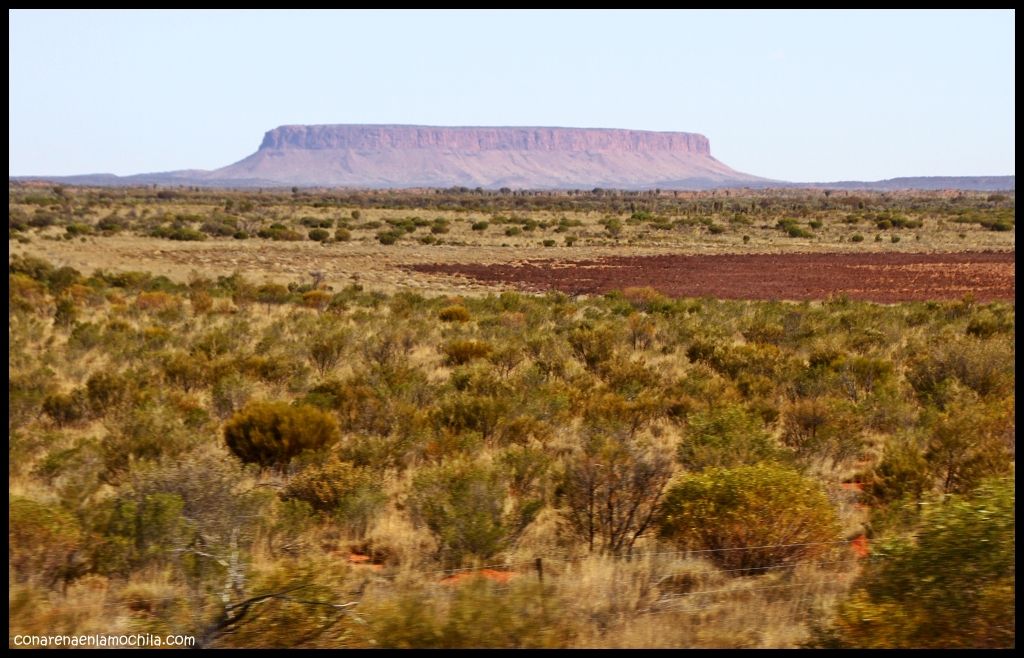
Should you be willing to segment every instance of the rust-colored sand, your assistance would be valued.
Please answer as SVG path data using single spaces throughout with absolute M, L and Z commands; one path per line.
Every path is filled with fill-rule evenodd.
M 840 295 L 855 299 L 887 303 L 907 301 L 959 299 L 971 294 L 976 301 L 1014 300 L 1015 288 L 1015 251 L 998 252 L 918 253 L 765 254 L 669 255 L 614 257 L 575 261 L 531 260 L 514 263 L 471 264 L 456 263 L 412 265 L 411 270 L 425 273 L 459 275 L 486 282 L 514 283 L 528 290 L 558 290 L 572 294 L 598 294 L 629 287 L 650 286 L 671 297 L 706 297 L 741 299 L 814 300 Z

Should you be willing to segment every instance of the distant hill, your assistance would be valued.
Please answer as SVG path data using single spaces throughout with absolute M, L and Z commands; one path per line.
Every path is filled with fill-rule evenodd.
M 944 176 L 922 177 L 902 177 L 869 182 L 863 181 L 841 181 L 825 183 L 812 183 L 792 184 L 798 187 L 807 187 L 823 189 L 855 189 L 878 190 L 939 190 L 948 189 L 982 191 L 1015 190 L 1015 176 L 1009 176 L 970 176 L 964 177 Z
M 677 189 L 798 187 L 889 190 L 918 189 L 1012 190 L 1015 176 L 898 178 L 875 182 L 791 183 L 740 173 L 712 157 L 708 138 L 697 133 L 546 127 L 445 127 L 398 125 L 297 125 L 279 127 L 267 132 L 258 150 L 240 161 L 213 171 L 189 170 L 149 173 L 121 177 L 110 174 L 14 177 L 9 180 L 44 180 L 68 184 L 106 186 L 154 185 L 169 186 L 244 187 L 470 188 L 557 189 Z

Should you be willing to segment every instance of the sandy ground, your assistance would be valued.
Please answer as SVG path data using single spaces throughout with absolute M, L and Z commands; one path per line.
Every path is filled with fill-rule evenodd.
M 483 294 L 490 291 L 517 288 L 516 281 L 527 275 L 482 276 L 477 265 L 512 267 L 539 260 L 571 261 L 589 261 L 621 257 L 677 257 L 687 255 L 735 254 L 729 258 L 751 257 L 743 246 L 726 241 L 711 240 L 677 247 L 607 245 L 603 246 L 544 247 L 519 244 L 506 247 L 496 245 L 466 246 L 403 244 L 384 246 L 371 241 L 329 244 L 226 239 L 201 242 L 178 242 L 131 235 L 66 241 L 37 238 L 26 244 L 9 241 L 9 252 L 40 256 L 59 266 L 68 265 L 88 274 L 97 269 L 149 271 L 183 282 L 193 275 L 212 277 L 239 272 L 257 282 L 308 282 L 312 271 L 324 272 L 326 284 L 338 289 L 352 283 L 361 283 L 366 289 L 387 292 L 410 290 L 433 295 Z M 1015 254 L 1011 250 L 987 270 L 978 270 L 984 264 L 963 265 L 971 277 L 998 278 L 1003 290 L 992 298 L 1003 298 L 1007 284 L 1012 298 Z M 641 270 L 650 267 L 638 261 L 629 274 L 618 265 L 621 282 L 610 279 L 593 290 L 603 290 L 609 285 L 651 285 Z M 762 253 L 749 262 L 765 265 L 756 259 L 787 252 L 814 251 L 815 246 L 786 243 L 779 246 L 763 245 L 748 251 Z M 851 245 L 843 251 L 852 252 L 900 253 L 912 251 L 919 246 L 912 243 L 897 245 Z M 567 285 L 546 285 L 549 275 L 533 272 L 531 287 L 567 289 Z M 829 263 L 829 259 L 809 261 L 805 267 L 820 268 Z M 922 264 L 932 268 L 935 275 L 947 266 Z M 800 273 L 797 258 L 789 272 Z M 442 267 L 411 268 L 439 263 Z M 711 289 L 699 294 L 720 294 Z M 958 290 L 953 295 L 960 297 L 965 292 Z

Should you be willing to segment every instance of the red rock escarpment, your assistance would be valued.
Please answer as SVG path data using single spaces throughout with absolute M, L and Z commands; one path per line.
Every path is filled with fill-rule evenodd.
M 602 129 L 537 127 L 441 127 L 394 125 L 302 125 L 279 127 L 267 132 L 258 151 L 242 161 L 209 173 L 210 180 L 244 180 L 293 185 L 372 187 L 509 187 L 542 189 L 559 188 L 661 188 L 694 189 L 748 184 L 765 180 L 732 170 L 711 156 L 708 138 L 695 133 Z

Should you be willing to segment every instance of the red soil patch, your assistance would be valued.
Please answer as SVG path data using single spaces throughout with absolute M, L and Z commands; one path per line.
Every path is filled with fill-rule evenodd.
M 1015 293 L 1015 251 L 1003 252 L 918 253 L 754 254 L 628 256 L 576 261 L 535 260 L 502 264 L 417 264 L 408 268 L 419 272 L 461 275 L 482 281 L 516 284 L 529 291 L 559 290 L 571 294 L 600 294 L 629 287 L 650 286 L 671 297 L 706 297 L 738 299 L 814 300 L 842 294 L 852 299 L 889 303 L 908 301 L 960 299 L 970 294 L 976 301 L 1013 300 Z
M 858 558 L 864 558 L 869 556 L 870 552 L 869 539 L 864 535 L 860 535 L 851 541 L 851 549 Z
M 454 585 L 473 578 L 480 577 L 500 583 L 506 583 L 519 574 L 511 571 L 500 571 L 486 568 L 476 571 L 471 571 L 456 573 L 441 580 L 440 583 L 447 585 Z
M 840 486 L 843 490 L 855 492 L 862 492 L 864 487 L 863 483 L 855 482 L 845 482 L 840 484 Z
M 380 571 L 384 568 L 382 564 L 371 563 L 371 556 L 355 553 L 350 553 L 348 557 L 348 562 L 355 566 L 363 566 L 368 568 L 373 571 Z

